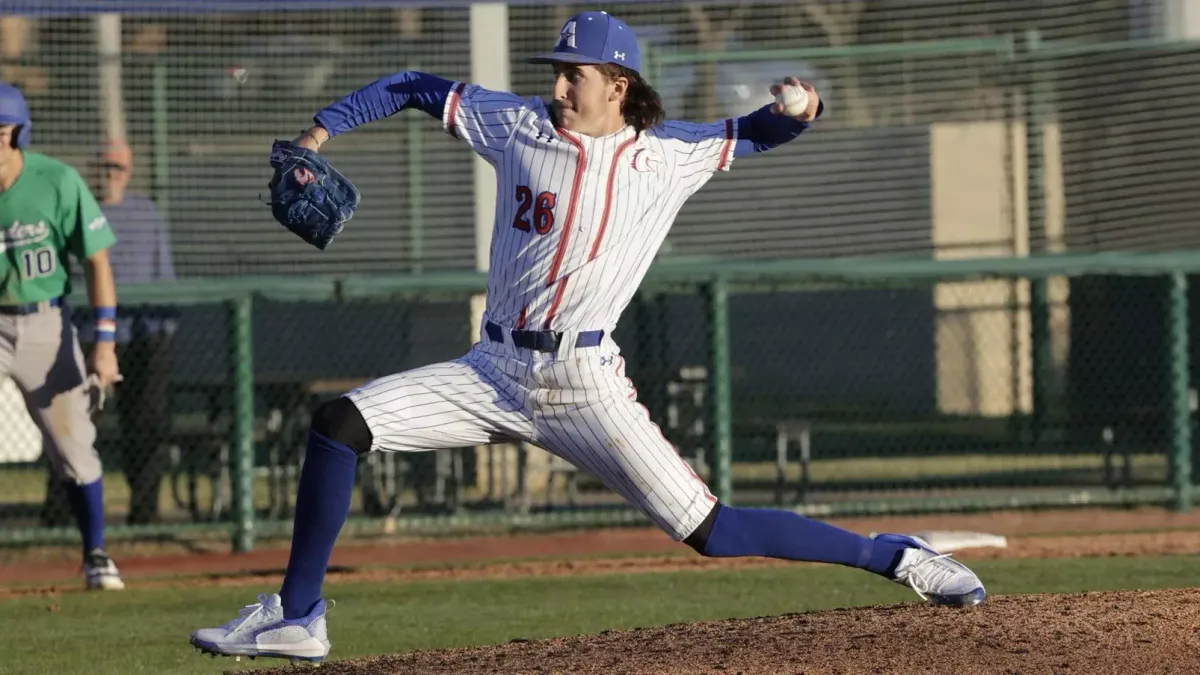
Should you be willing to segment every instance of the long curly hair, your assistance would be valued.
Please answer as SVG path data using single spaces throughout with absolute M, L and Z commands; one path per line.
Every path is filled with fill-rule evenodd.
M 622 114 L 627 124 L 634 127 L 639 133 L 660 123 L 665 120 L 665 111 L 660 96 L 638 73 L 626 67 L 614 64 L 602 64 L 596 66 L 597 70 L 610 81 L 624 76 L 629 83 L 622 106 Z

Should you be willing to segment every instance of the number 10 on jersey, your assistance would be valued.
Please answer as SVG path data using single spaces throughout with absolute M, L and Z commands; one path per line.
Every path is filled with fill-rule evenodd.
M 56 268 L 55 251 L 49 247 L 41 247 L 33 250 L 25 250 L 20 253 L 23 277 L 27 279 L 33 279 L 48 276 L 54 272 Z
M 530 188 L 523 185 L 516 186 L 515 196 L 517 200 L 517 210 L 513 223 L 513 228 L 527 232 L 532 230 L 541 235 L 547 234 L 553 228 L 554 220 L 554 210 L 556 203 L 556 194 L 549 192 L 540 192 L 535 199 Z M 532 206 L 532 214 L 529 213 Z

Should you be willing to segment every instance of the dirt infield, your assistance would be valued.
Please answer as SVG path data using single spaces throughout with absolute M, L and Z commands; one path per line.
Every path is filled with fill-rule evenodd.
M 1183 590 L 1052 595 L 993 596 L 986 605 L 968 610 L 933 608 L 914 603 L 762 618 L 697 623 L 453 650 L 415 652 L 363 659 L 329 661 L 317 672 L 323 675 L 586 673 L 622 674 L 731 673 L 753 674 L 912 673 L 1200 673 L 1200 589 Z M 769 559 L 708 559 L 696 555 L 652 528 L 621 529 L 447 539 L 396 539 L 368 544 L 346 542 L 335 551 L 329 581 L 334 582 L 651 573 L 687 569 L 754 567 L 797 564 Z M 1200 513 L 1175 514 L 1156 509 L 1118 510 L 1089 509 L 1073 511 L 1017 512 L 973 515 L 829 520 L 863 535 L 873 531 L 966 530 L 1006 535 L 1007 547 L 966 549 L 954 553 L 961 560 L 1200 554 Z M 113 547 L 130 588 L 203 585 L 277 587 L 287 560 L 287 548 L 277 545 L 237 556 L 224 551 L 147 555 L 145 549 Z M 17 554 L 0 567 L 0 603 L 7 597 L 81 592 L 75 552 L 47 550 Z M 269 675 L 309 671 L 287 667 L 253 671 Z
M 717 559 L 700 557 L 690 551 L 675 547 L 671 553 L 570 559 L 509 561 L 498 560 L 403 567 L 377 566 L 334 566 L 327 576 L 330 582 L 405 582 L 441 579 L 466 579 L 613 574 L 639 574 L 685 570 L 751 568 L 796 565 L 796 562 L 759 558 Z M 1006 548 L 973 548 L 955 552 L 955 558 L 968 562 L 972 560 L 1200 554 L 1200 531 L 1023 537 L 1010 538 Z M 278 587 L 284 577 L 282 567 L 220 572 L 188 576 L 156 578 L 125 578 L 132 588 L 183 587 L 201 585 L 239 587 Z M 9 597 L 85 592 L 80 583 L 36 584 L 0 588 L 0 600 Z
M 616 675 L 722 673 L 750 675 L 882 673 L 901 675 L 922 673 L 986 674 L 1085 673 L 1089 675 L 1143 673 L 1200 673 L 1200 589 L 1145 592 L 1123 592 L 997 597 L 977 608 L 958 610 L 914 604 L 838 610 L 778 617 L 687 624 L 467 649 L 427 651 L 326 663 L 320 675 L 468 675 L 491 673 L 552 675 L 562 673 Z M 296 674 L 292 667 L 254 671 L 262 675 Z
M 1069 557 L 1085 555 L 1120 555 L 1166 553 L 1200 553 L 1200 510 L 1182 514 L 1151 508 L 1123 510 L 1095 509 L 1001 512 L 988 514 L 913 516 L 826 520 L 864 535 L 873 531 L 910 532 L 925 530 L 970 530 L 1009 536 L 1010 548 L 962 552 L 961 557 L 978 556 Z M 690 553 L 659 531 L 650 527 L 447 539 L 414 539 L 398 537 L 372 543 L 340 542 L 330 563 L 337 570 L 351 572 L 380 567 L 461 566 L 486 562 L 554 558 L 588 559 L 600 556 L 669 555 Z M 148 551 L 144 545 L 109 547 L 128 582 L 182 576 L 232 579 L 238 577 L 259 579 L 283 572 L 287 559 L 286 541 L 241 555 L 224 550 L 162 553 L 162 544 Z M 0 586 L 75 583 L 80 571 L 76 548 L 0 553 Z

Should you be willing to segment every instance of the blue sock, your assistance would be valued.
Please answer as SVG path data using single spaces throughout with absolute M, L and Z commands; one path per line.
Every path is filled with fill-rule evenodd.
M 101 480 L 97 480 L 91 483 L 80 485 L 73 482 L 67 483 L 66 487 L 69 501 L 81 535 L 84 556 L 93 549 L 104 547 L 104 519 L 103 492 Z
M 356 472 L 357 454 L 349 447 L 310 430 L 306 455 L 299 479 L 289 562 L 280 592 L 285 620 L 304 617 L 320 598 L 323 581 L 334 545 L 349 512 Z
M 759 556 L 801 561 L 829 563 L 859 568 L 890 578 L 905 547 L 892 543 L 880 542 L 834 526 L 782 510 L 752 509 L 721 506 L 710 532 L 703 554 L 710 557 L 730 557 Z

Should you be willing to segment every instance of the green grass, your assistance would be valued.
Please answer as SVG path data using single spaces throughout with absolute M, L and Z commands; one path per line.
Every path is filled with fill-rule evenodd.
M 767 615 L 848 606 L 917 601 L 915 595 L 901 587 L 856 570 L 836 567 L 797 567 L 627 575 L 372 584 L 363 583 L 329 584 L 326 593 L 339 603 L 329 616 L 335 659 L 408 650 L 488 644 L 519 638 L 541 638 L 678 622 Z M 200 656 L 187 647 L 187 634 L 195 628 L 222 624 L 253 599 L 254 588 L 189 588 L 133 590 L 118 594 L 69 594 L 58 597 L 31 597 L 0 601 L 0 675 L 83 673 L 90 675 L 156 673 L 212 675 L 226 669 L 247 671 L 279 662 L 237 663 Z M 996 594 L 1200 586 L 1200 556 L 1175 556 L 981 562 L 973 565 Z

